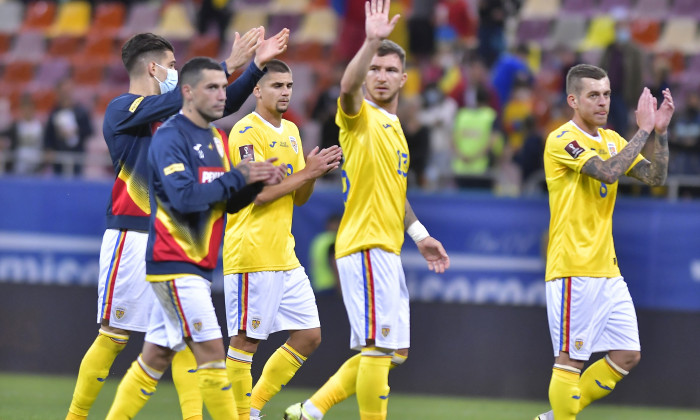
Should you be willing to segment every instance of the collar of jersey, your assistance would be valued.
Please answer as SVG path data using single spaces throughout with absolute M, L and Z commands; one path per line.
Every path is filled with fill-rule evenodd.
M 573 120 L 568 121 L 575 127 L 583 134 L 589 138 L 599 143 L 601 142 L 601 137 L 600 135 L 596 136 L 593 136 L 588 133 L 584 130 L 579 127 Z
M 397 121 L 398 117 L 394 114 L 390 113 L 383 108 L 378 105 L 367 99 L 364 99 L 367 103 L 384 114 L 393 121 Z
M 255 111 L 251 113 L 258 117 L 261 121 L 273 130 L 279 134 L 281 134 L 283 130 L 283 127 L 282 122 L 279 127 L 277 127 L 272 124 L 265 119 Z

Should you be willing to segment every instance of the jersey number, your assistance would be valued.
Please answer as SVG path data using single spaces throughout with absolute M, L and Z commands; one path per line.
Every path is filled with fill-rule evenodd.
M 292 165 L 291 164 L 287 164 L 287 171 L 286 175 L 289 176 L 293 174 L 294 170 Z
M 403 153 L 399 150 L 397 150 L 398 164 L 397 172 L 398 174 L 404 176 L 402 177 L 407 177 L 408 165 L 408 155 L 407 153 Z
M 341 170 L 341 177 L 342 189 L 343 199 L 344 203 L 347 203 L 347 200 L 350 187 L 350 183 L 349 179 L 345 170 Z
M 606 184 L 601 182 L 601 187 L 600 185 L 599 193 L 602 198 L 604 198 L 606 197 L 608 192 L 608 188 Z

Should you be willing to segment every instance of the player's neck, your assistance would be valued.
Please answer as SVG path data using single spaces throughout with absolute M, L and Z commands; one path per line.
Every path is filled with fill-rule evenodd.
M 129 88 L 129 93 L 142 96 L 147 96 L 156 95 L 160 94 L 160 89 L 158 85 L 154 84 L 151 80 L 144 78 L 131 78 Z
M 189 119 L 192 123 L 201 128 L 208 128 L 210 121 L 205 118 L 202 114 L 195 109 L 193 105 L 188 106 L 187 104 L 183 104 L 182 114 Z
M 398 104 L 398 94 L 394 96 L 394 98 L 389 101 L 379 101 L 373 98 L 369 94 L 365 94 L 365 99 L 375 104 L 389 113 L 395 115 L 397 114 Z
M 281 127 L 281 123 L 283 114 L 276 112 L 272 112 L 263 107 L 256 107 L 255 112 L 267 122 L 275 127 Z
M 575 114 L 572 120 L 576 125 L 579 128 L 588 134 L 594 137 L 598 137 L 598 131 L 599 127 L 596 125 L 592 125 L 585 122 L 580 116 Z

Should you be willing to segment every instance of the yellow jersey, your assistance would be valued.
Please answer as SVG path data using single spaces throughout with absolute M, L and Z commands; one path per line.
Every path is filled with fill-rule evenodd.
M 587 277 L 613 277 L 620 276 L 612 235 L 612 219 L 618 183 L 607 184 L 581 173 L 582 166 L 590 159 L 597 155 L 604 161 L 615 155 L 627 145 L 627 141 L 614 131 L 598 128 L 598 136 L 594 137 L 580 129 L 572 120 L 550 133 L 546 141 L 544 155 L 544 167 L 549 194 L 550 216 L 549 241 L 547 251 L 546 280 L 572 276 Z M 635 159 L 626 172 L 644 158 L 640 153 Z
M 227 215 L 223 254 L 224 274 L 231 274 L 264 271 L 285 271 L 299 267 L 300 263 L 295 253 L 295 241 L 291 231 L 293 211 L 294 191 L 275 200 L 262 205 L 250 204 L 236 213 Z M 236 165 L 249 156 L 254 161 L 263 161 L 272 157 L 278 157 L 276 164 L 286 163 L 288 176 L 305 168 L 305 161 L 298 128 L 294 123 L 283 119 L 280 127 L 276 127 L 262 118 L 258 113 L 254 112 L 241 119 L 233 128 L 230 135 L 228 151 L 232 165 Z
M 365 249 L 380 248 L 399 255 L 404 239 L 404 223 L 408 168 L 410 160 L 407 143 L 398 118 L 365 98 L 357 115 L 349 116 L 342 109 L 339 102 L 335 121 L 340 128 L 339 140 L 345 159 L 341 170 L 345 208 L 336 238 L 336 259 Z

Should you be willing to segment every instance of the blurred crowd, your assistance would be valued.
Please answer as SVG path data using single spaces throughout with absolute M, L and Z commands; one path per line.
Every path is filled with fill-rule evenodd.
M 677 51 L 660 50 L 631 37 L 632 10 L 621 6 L 605 13 L 612 19 L 611 38 L 594 45 L 529 42 L 521 36 L 523 0 L 393 0 L 391 12 L 403 15 L 391 38 L 406 48 L 408 80 L 401 94 L 399 114 L 411 153 L 409 186 L 430 191 L 452 189 L 483 189 L 505 197 L 544 192 L 542 164 L 543 145 L 548 133 L 570 119 L 571 113 L 565 99 L 565 74 L 571 66 L 584 62 L 599 65 L 608 71 L 612 89 L 608 126 L 628 138 L 637 130 L 634 114 L 638 98 L 645 85 L 660 99 L 663 88 L 670 87 L 677 104 L 669 138 L 671 152 L 669 175 L 700 177 L 700 96 L 696 89 L 685 89 L 679 74 L 694 57 Z M 5 173 L 100 177 L 111 177 L 106 148 L 87 140 L 101 136 L 101 121 L 72 99 L 70 78 L 58 85 L 56 107 L 46 116 L 37 115 L 33 96 L 22 96 L 18 110 L 8 110 L 9 102 L 0 98 L 0 153 L 5 159 L 0 162 Z M 337 144 L 338 128 L 334 122 L 340 77 L 345 66 L 364 39 L 364 2 L 347 0 L 313 0 L 333 9 L 339 15 L 338 33 L 335 43 L 322 51 L 322 59 L 312 63 L 312 80 L 300 103 L 293 100 L 292 111 L 285 115 L 300 126 L 307 151 L 313 146 Z M 198 15 L 193 19 L 199 31 L 226 36 L 227 24 L 237 12 L 237 3 L 250 1 L 190 1 Z M 295 56 L 286 58 L 295 70 Z M 93 159 L 83 159 L 92 152 Z

